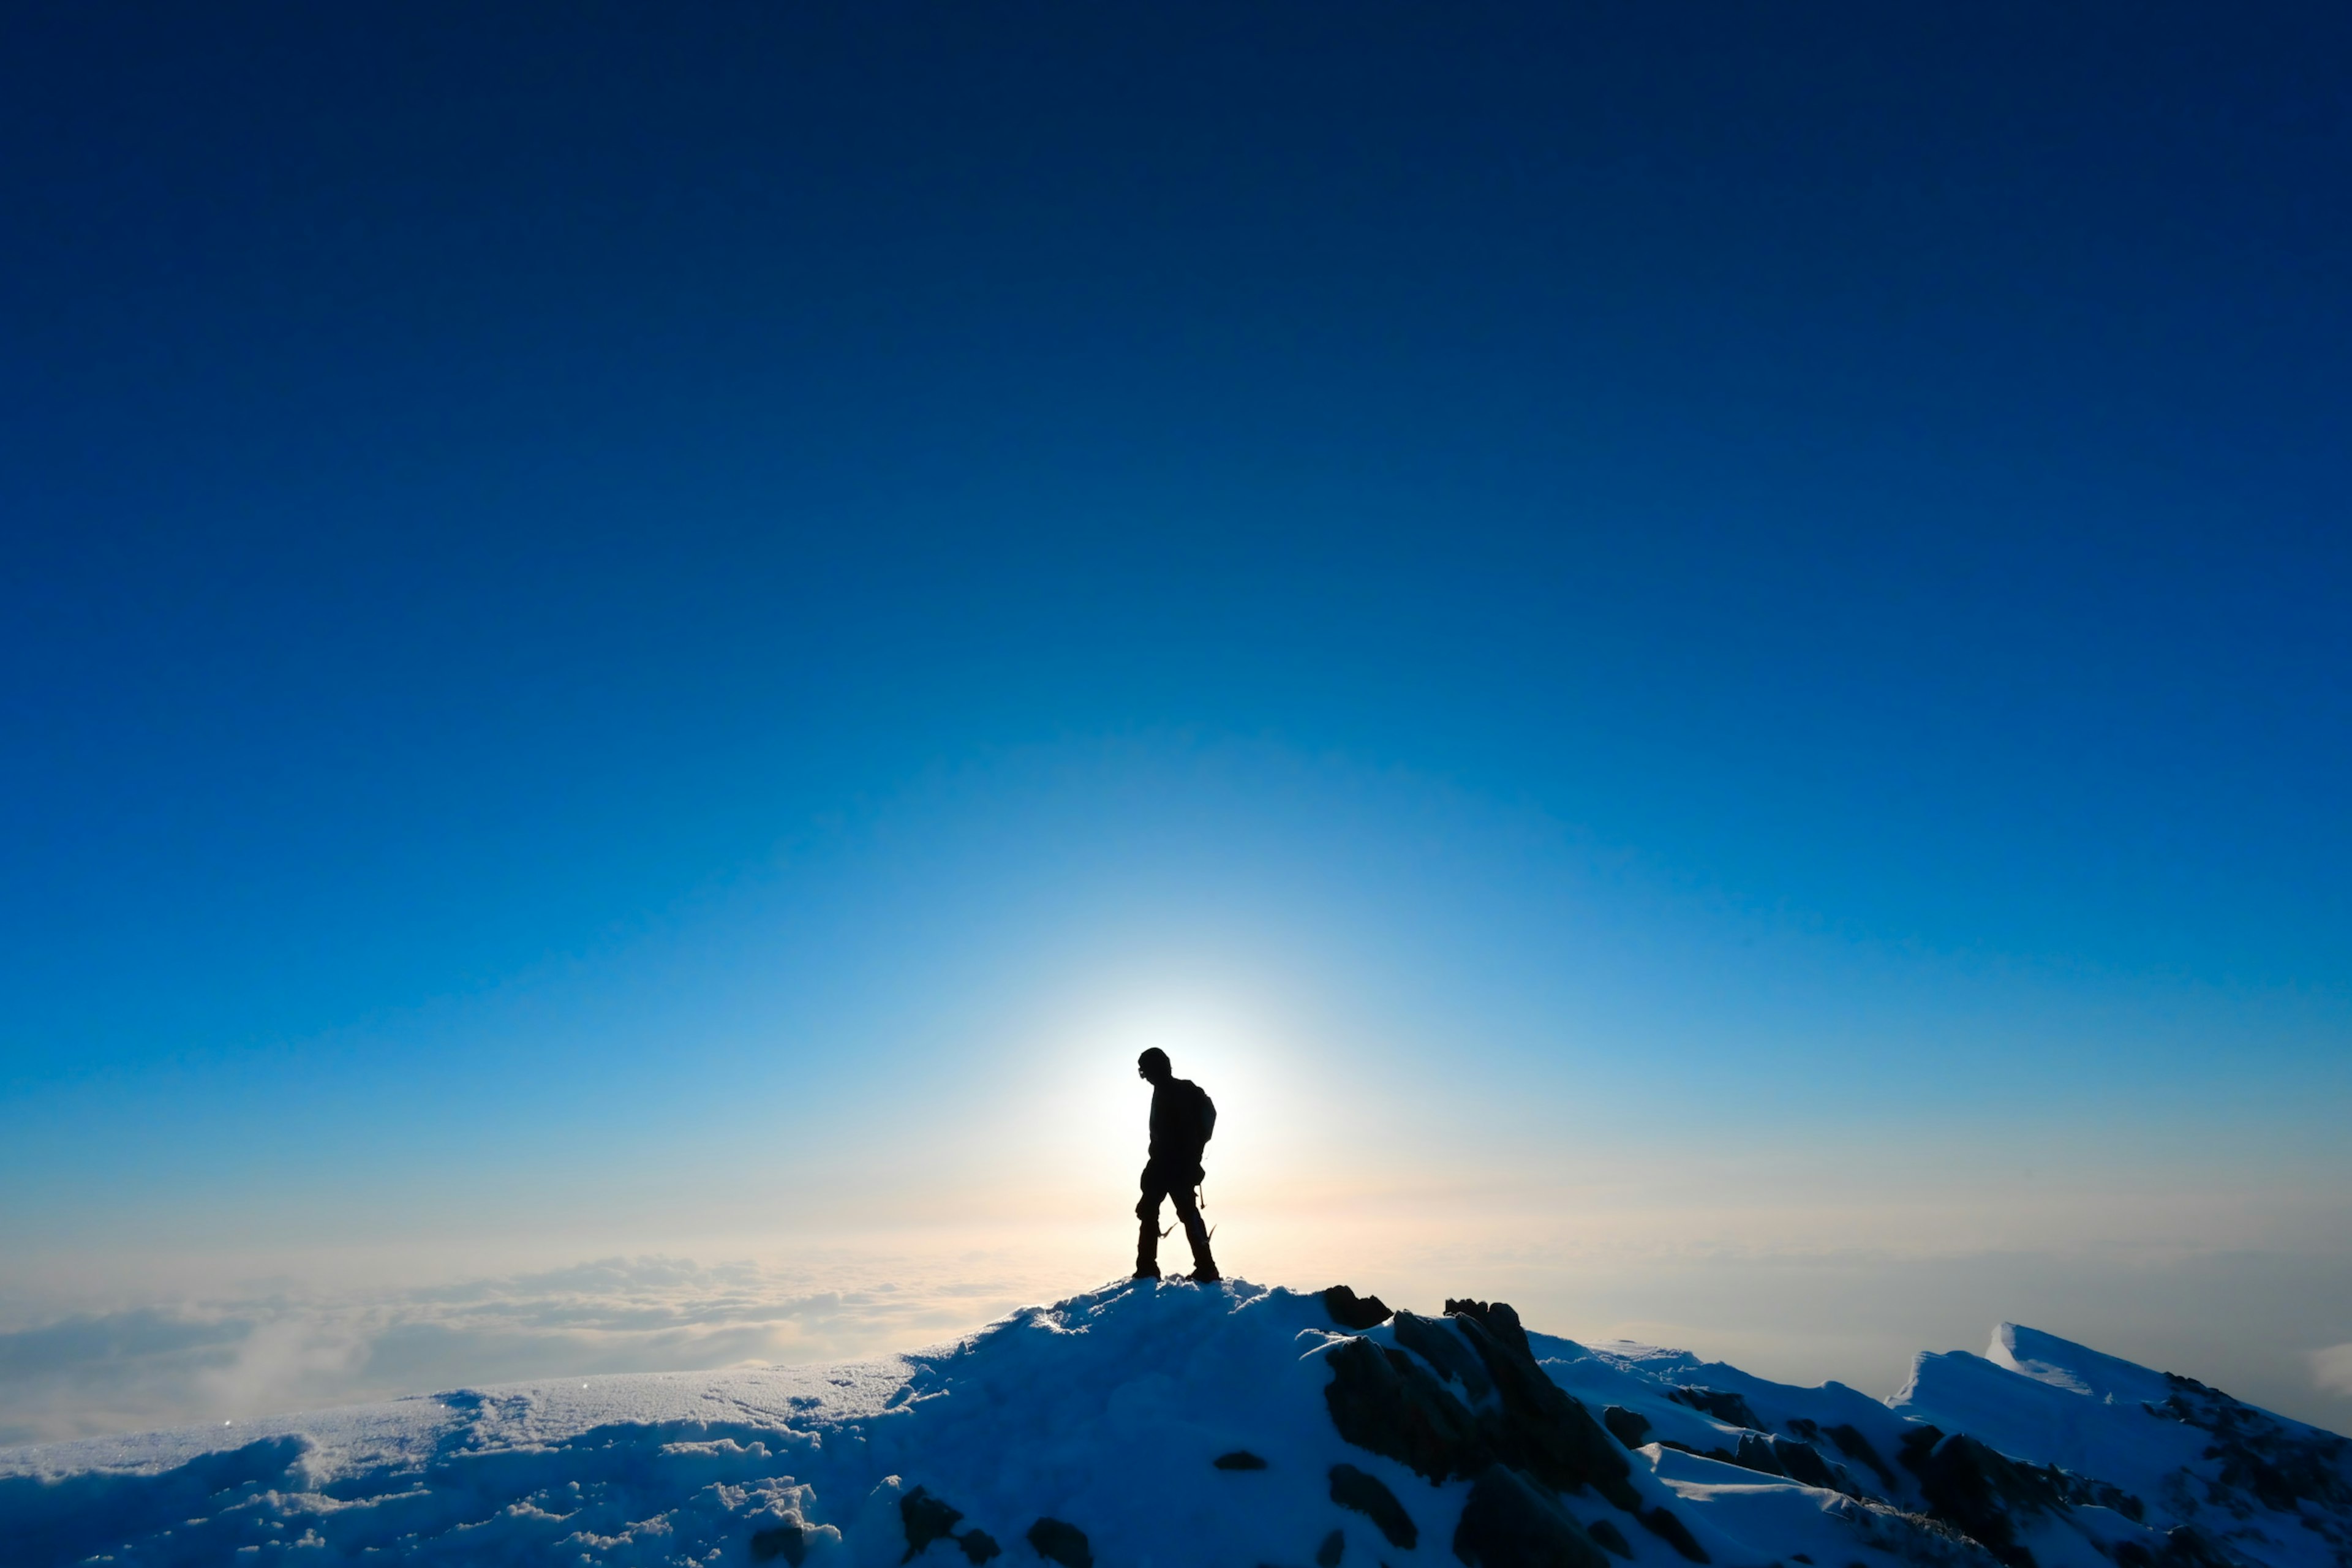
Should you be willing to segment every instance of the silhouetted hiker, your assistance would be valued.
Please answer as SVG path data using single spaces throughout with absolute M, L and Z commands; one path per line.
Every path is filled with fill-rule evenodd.
M 1191 1279 L 1199 1282 L 1221 1279 L 1210 1249 L 1210 1239 L 1193 1193 L 1204 1177 L 1202 1154 L 1214 1127 L 1215 1109 L 1206 1093 L 1192 1082 L 1173 1078 L 1170 1058 L 1155 1047 L 1143 1052 L 1138 1061 L 1139 1076 L 1153 1084 L 1149 1162 L 1141 1175 L 1142 1195 L 1136 1211 L 1140 1223 L 1135 1278 L 1160 1278 L 1157 1258 L 1161 1200 L 1171 1198 L 1191 1246 L 1194 1268 Z

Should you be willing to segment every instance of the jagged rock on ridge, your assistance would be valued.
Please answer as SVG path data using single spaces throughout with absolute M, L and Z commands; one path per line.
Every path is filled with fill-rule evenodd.
M 1595 1542 L 1612 1554 L 1623 1559 L 1631 1559 L 1633 1554 L 1631 1543 L 1615 1524 L 1605 1518 L 1585 1522 L 1586 1532 Z
M 1344 1285 L 1334 1285 L 1319 1293 L 1325 1309 L 1339 1327 L 1360 1332 L 1373 1328 L 1391 1318 L 1391 1310 L 1376 1296 L 1359 1298 L 1351 1289 Z
M 1474 1405 L 1493 1393 L 1493 1383 L 1475 1352 L 1449 1320 L 1431 1320 L 1400 1310 L 1391 1322 L 1397 1343 L 1427 1360 L 1441 1375 L 1462 1384 Z
M 1774 1436 L 1767 1439 L 1773 1456 L 1784 1473 L 1800 1483 L 1827 1490 L 1846 1490 L 1818 1450 L 1804 1441 Z
M 1341 1342 L 1326 1355 L 1334 1375 L 1325 1390 L 1326 1404 L 1339 1436 L 1349 1443 L 1402 1462 L 1436 1485 L 1453 1478 L 1469 1479 L 1492 1461 L 1491 1450 L 1474 1416 L 1433 1375 L 1412 1357 L 1359 1336 Z
M 2352 1506 L 2352 1468 L 2346 1463 L 2352 1445 L 2333 1433 L 2301 1437 L 2275 1418 L 2193 1378 L 2168 1372 L 2164 1377 L 2172 1393 L 2150 1411 L 2211 1436 L 2205 1458 L 2221 1461 L 2220 1479 L 2224 1486 L 2242 1489 L 2273 1510 L 2291 1514 L 2305 1500 L 2339 1507 Z
M 800 1568 L 807 1554 L 806 1533 L 803 1526 L 797 1523 L 788 1523 L 754 1531 L 749 1542 L 749 1552 L 755 1563 L 781 1560 L 793 1568 Z
M 1382 1481 L 1352 1465 L 1342 1463 L 1333 1467 L 1329 1473 L 1329 1497 L 1334 1503 L 1367 1516 L 1391 1545 L 1410 1550 L 1417 1545 L 1419 1530 L 1401 1502 Z
M 994 1539 L 984 1531 L 973 1528 L 954 1538 L 957 1544 L 970 1562 L 975 1564 L 987 1563 L 1002 1554 L 1002 1549 Z
M 1214 1468 L 1231 1471 L 1255 1471 L 1266 1469 L 1269 1464 L 1265 1458 L 1245 1449 L 1237 1449 L 1218 1456 L 1212 1462 Z
M 1338 1568 L 1345 1554 L 1345 1538 L 1343 1530 L 1334 1529 L 1321 1542 L 1315 1554 L 1315 1561 L 1318 1568 Z
M 1741 1394 L 1686 1384 L 1671 1392 L 1669 1397 L 1728 1424 L 1745 1428 L 1760 1428 L 1762 1425 Z
M 1601 1417 L 1604 1426 L 1627 1448 L 1638 1448 L 1649 1440 L 1652 1424 L 1646 1417 L 1623 1406 L 1612 1405 L 1604 1407 Z
M 2056 1477 L 2039 1468 L 2020 1465 L 1962 1433 L 1947 1436 L 1931 1425 L 1906 1434 L 1897 1459 L 1918 1477 L 1930 1516 L 1958 1528 L 2012 1568 L 2036 1568 L 2032 1552 L 2017 1540 L 2016 1515 L 2046 1513 L 2064 1501 Z
M 1625 1453 L 1582 1405 L 1543 1372 L 1534 1360 L 1515 1314 L 1505 1304 L 1496 1303 L 1484 1320 L 1465 1314 L 1452 1320 L 1482 1360 L 1502 1402 L 1499 1418 L 1489 1424 L 1490 1441 L 1498 1457 L 1549 1486 L 1570 1492 L 1590 1487 L 1629 1513 L 1641 1508 Z M 1488 1324 L 1500 1322 L 1516 1344 L 1490 1333 Z
M 908 1545 L 900 1562 L 910 1562 L 935 1542 L 950 1537 L 956 1525 L 964 1515 L 919 1486 L 899 1499 L 898 1508 Z
M 1608 1568 L 1607 1558 L 1576 1520 L 1507 1466 L 1496 1465 L 1482 1475 L 1473 1486 L 1451 1544 L 1456 1557 L 1471 1568 Z
M 1495 1338 L 1532 1360 L 1532 1351 L 1516 1311 L 1507 1303 L 1449 1299 L 1444 1307 L 1447 1316 L 1467 1319 L 1477 1323 Z
M 1877 1476 L 1890 1493 L 1899 1490 L 1899 1483 L 1895 1475 L 1865 1435 L 1850 1423 L 1840 1423 L 1822 1429 L 1843 1454 L 1868 1466 Z
M 1073 1524 L 1049 1517 L 1041 1517 L 1028 1530 L 1025 1539 L 1040 1557 L 1067 1568 L 1093 1568 L 1093 1558 L 1087 1536 Z
M 1710 1561 L 1709 1555 L 1699 1545 L 1685 1523 L 1664 1506 L 1660 1505 L 1640 1511 L 1636 1516 L 1645 1528 L 1664 1541 L 1689 1562 L 1705 1564 Z

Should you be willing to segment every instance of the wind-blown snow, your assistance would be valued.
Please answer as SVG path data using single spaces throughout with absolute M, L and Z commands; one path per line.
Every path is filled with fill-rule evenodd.
M 1313 1293 L 1174 1282 L 1123 1285 L 1015 1314 L 967 1339 L 918 1354 L 834 1366 L 618 1376 L 509 1384 L 249 1424 L 0 1450 L 0 1559 L 13 1564 L 310 1563 L 897 1563 L 919 1547 L 935 1562 L 1043 1562 L 1040 1548 L 1108 1565 L 1433 1563 L 1606 1563 L 1595 1542 L 1647 1568 L 1685 1568 L 1692 1550 L 1729 1567 L 1969 1563 L 1979 1568 L 2352 1568 L 2352 1474 L 2344 1440 L 2032 1330 L 2004 1325 L 1987 1356 L 1923 1355 L 1910 1384 L 1889 1403 L 1843 1386 L 1779 1385 L 1676 1351 L 1528 1335 L 1525 1353 L 1443 1318 L 1351 1331 Z M 1349 1443 L 1334 1420 L 1335 1351 L 1355 1336 L 1434 1377 L 1433 1395 L 1491 1423 L 1497 1397 L 1477 1357 L 1522 1352 L 1615 1436 L 1631 1493 L 1574 1488 L 1540 1506 L 1568 1519 L 1567 1558 L 1455 1544 L 1472 1479 L 1433 1484 L 1392 1455 Z M 1335 1466 L 1371 1478 L 1410 1517 L 1413 1542 L 1335 1499 Z M 1684 1551 L 1644 1517 L 1662 1509 L 1688 1531 Z

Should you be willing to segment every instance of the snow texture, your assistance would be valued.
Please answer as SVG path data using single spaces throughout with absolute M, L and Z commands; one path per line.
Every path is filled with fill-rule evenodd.
M 1465 1563 L 1479 1568 L 1806 1564 L 1808 1568 L 2352 1568 L 2352 1457 L 2344 1439 L 2032 1330 L 2004 1324 L 1986 1355 L 1923 1355 L 1903 1393 L 1883 1403 L 1840 1384 L 1782 1386 L 1677 1351 L 1526 1334 L 1507 1306 L 1450 1302 L 1447 1317 L 1380 1314 L 1350 1296 L 1173 1281 L 1129 1283 L 1014 1314 L 966 1339 L 918 1354 L 834 1366 L 596 1377 L 467 1390 L 257 1423 L 0 1450 L 0 1563 L 635 1563 L 879 1565 L 916 1561 L 1126 1566 Z

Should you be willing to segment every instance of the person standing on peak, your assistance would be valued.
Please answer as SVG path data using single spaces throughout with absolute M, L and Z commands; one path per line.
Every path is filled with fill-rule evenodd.
M 1197 1282 L 1217 1281 L 1222 1278 L 1211 1255 L 1209 1236 L 1193 1193 L 1204 1177 L 1202 1156 L 1213 1130 L 1216 1113 L 1213 1101 L 1195 1083 L 1174 1078 L 1170 1058 L 1155 1047 L 1143 1052 L 1138 1061 L 1139 1076 L 1152 1084 L 1149 1160 L 1141 1176 L 1142 1194 L 1135 1211 L 1140 1223 L 1135 1279 L 1160 1279 L 1157 1258 L 1161 1199 L 1171 1199 L 1191 1246 L 1194 1268 L 1189 1278 Z

